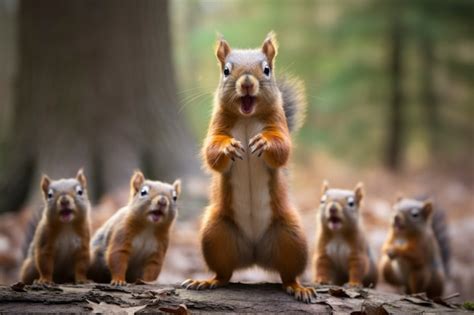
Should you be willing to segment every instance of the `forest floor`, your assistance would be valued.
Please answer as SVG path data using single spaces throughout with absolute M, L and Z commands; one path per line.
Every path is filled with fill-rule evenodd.
M 364 181 L 366 194 L 362 214 L 370 245 L 377 257 L 388 230 L 391 214 L 391 205 L 400 191 L 406 196 L 429 195 L 447 214 L 452 247 L 451 275 L 444 294 L 449 295 L 457 292 L 461 295 L 452 301 L 460 303 L 467 300 L 474 300 L 474 253 L 472 245 L 474 241 L 474 188 L 472 174 L 444 172 L 441 166 L 428 170 L 406 171 L 395 175 L 381 168 L 363 169 L 355 169 L 320 154 L 305 161 L 305 167 L 291 167 L 290 174 L 292 200 L 301 214 L 302 221 L 312 249 L 314 245 L 315 210 L 319 203 L 322 179 L 328 179 L 331 187 L 352 189 L 358 181 Z M 209 277 L 200 251 L 198 234 L 200 218 L 207 196 L 207 183 L 198 182 L 187 186 L 188 196 L 184 196 L 179 212 L 179 217 L 173 229 L 170 245 L 162 272 L 158 280 L 158 284 L 174 285 L 190 277 L 200 279 Z M 5 214 L 0 217 L 0 284 L 11 284 L 18 280 L 17 271 L 22 259 L 23 232 L 27 227 L 31 212 L 28 208 L 16 214 Z M 232 282 L 279 282 L 278 276 L 255 268 L 238 272 L 232 277 Z M 109 217 L 119 206 L 116 198 L 104 197 L 93 209 L 93 224 L 95 229 Z M 309 264 L 302 278 L 303 282 L 310 283 L 313 275 Z M 398 292 L 381 282 L 376 289 L 384 292 Z M 120 199 L 127 200 L 125 191 Z

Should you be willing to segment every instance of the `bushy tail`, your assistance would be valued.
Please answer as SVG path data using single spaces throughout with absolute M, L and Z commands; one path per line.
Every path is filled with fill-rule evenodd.
M 436 209 L 433 214 L 432 224 L 432 228 L 435 236 L 438 243 L 444 268 L 446 275 L 449 275 L 449 262 L 451 254 L 450 240 L 449 237 L 447 224 L 445 212 L 440 209 Z
M 282 77 L 277 80 L 277 85 L 282 95 L 283 101 L 283 106 L 287 122 L 288 127 L 290 132 L 294 132 L 298 130 L 302 125 L 304 121 L 306 115 L 306 111 L 307 103 L 306 101 L 304 85 L 302 81 L 296 78 L 290 77 Z

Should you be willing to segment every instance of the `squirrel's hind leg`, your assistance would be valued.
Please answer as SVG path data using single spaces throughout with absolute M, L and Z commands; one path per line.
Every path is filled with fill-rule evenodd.
M 308 255 L 307 242 L 303 232 L 300 226 L 296 224 L 291 224 L 289 220 L 275 221 L 260 243 L 258 252 L 260 253 L 259 262 L 264 267 L 278 271 L 281 277 L 284 289 L 298 300 L 308 303 L 311 301 L 311 297 L 316 297 L 316 290 L 312 287 L 304 287 L 298 282 L 297 277 L 303 273 L 307 263 Z
M 229 281 L 235 269 L 242 265 L 242 259 L 245 255 L 238 250 L 243 247 L 238 245 L 239 239 L 237 228 L 233 222 L 223 218 L 216 217 L 206 220 L 202 232 L 202 250 L 206 263 L 211 271 L 215 272 L 215 277 L 207 280 L 195 280 L 189 279 L 183 282 L 182 286 L 188 289 L 193 289 L 197 290 L 206 289 L 211 289 L 226 285 Z
M 34 280 L 38 279 L 39 278 L 39 274 L 34 263 L 33 259 L 29 256 L 24 262 L 22 268 L 21 267 L 20 277 L 21 281 L 26 284 L 32 284 Z

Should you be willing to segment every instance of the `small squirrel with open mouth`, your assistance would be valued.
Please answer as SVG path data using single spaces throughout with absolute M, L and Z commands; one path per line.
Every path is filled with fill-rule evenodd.
M 89 277 L 97 282 L 105 283 L 109 282 L 113 285 L 123 285 L 140 281 L 152 282 L 156 280 L 159 276 L 168 246 L 170 229 L 177 215 L 177 200 L 181 191 L 181 183 L 178 179 L 172 184 L 148 180 L 144 176 L 142 172 L 136 171 L 133 175 L 130 182 L 130 197 L 128 205 L 118 210 L 96 233 L 91 241 L 92 262 L 89 271 Z
M 21 281 L 27 284 L 36 283 L 41 284 L 64 283 L 84 283 L 88 282 L 86 275 L 90 257 L 89 251 L 90 229 L 90 204 L 87 193 L 87 180 L 81 168 L 75 178 L 52 180 L 44 174 L 41 180 L 41 188 L 45 205 L 40 219 L 35 230 L 34 235 L 29 247 L 27 257 L 23 264 L 20 273 Z
M 349 190 L 330 188 L 325 180 L 322 190 L 321 203 L 317 213 L 317 225 L 316 248 L 313 259 L 315 274 L 315 282 L 319 284 L 329 284 L 342 285 L 346 283 L 350 286 L 375 286 L 377 282 L 377 269 L 362 227 L 360 217 L 361 202 L 363 198 L 363 183 L 358 183 L 354 190 Z

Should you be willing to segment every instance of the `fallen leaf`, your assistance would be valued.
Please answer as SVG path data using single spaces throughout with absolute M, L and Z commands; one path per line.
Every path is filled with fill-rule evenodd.
M 122 307 L 117 305 L 105 303 L 103 302 L 97 303 L 87 300 L 87 301 L 92 308 L 92 313 L 109 314 L 113 313 L 114 314 L 134 314 L 139 311 L 145 308 L 148 305 L 144 305 L 129 307 Z
M 166 313 L 178 315 L 186 315 L 191 314 L 185 304 L 181 304 L 177 307 L 179 308 L 171 308 L 163 307 L 158 310 L 165 312 Z
M 362 294 L 358 291 L 351 290 L 347 290 L 342 288 L 330 288 L 328 293 L 335 297 L 348 298 L 355 298 L 362 297 Z
M 20 292 L 28 292 L 23 288 L 25 288 L 25 284 L 22 282 L 18 282 L 14 284 L 10 287 L 13 291 Z

